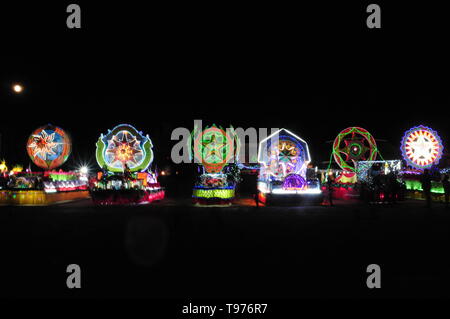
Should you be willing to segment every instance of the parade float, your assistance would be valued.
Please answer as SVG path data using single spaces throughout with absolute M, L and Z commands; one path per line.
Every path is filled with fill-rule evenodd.
M 420 178 L 426 168 L 429 172 L 432 186 L 431 191 L 433 197 L 439 200 L 445 192 L 441 182 L 441 175 L 448 173 L 445 169 L 441 171 L 438 167 L 439 162 L 443 154 L 443 144 L 441 139 L 436 131 L 426 126 L 420 125 L 412 128 L 406 131 L 402 139 L 400 148 L 406 166 L 402 173 L 402 178 L 406 186 L 410 198 L 423 199 L 422 186 Z
M 57 169 L 66 162 L 71 152 L 71 141 L 70 137 L 63 129 L 49 124 L 35 130 L 29 137 L 26 145 L 26 149 L 30 159 L 33 163 L 44 171 L 33 172 L 30 167 L 24 171 L 21 167 L 16 167 L 9 171 L 4 161 L 2 164 L 2 188 L 0 192 L 0 203 L 6 205 L 46 205 L 88 197 L 87 175 L 85 171 L 67 172 Z
M 285 129 L 281 129 L 259 142 L 258 161 L 260 164 L 260 172 L 258 180 L 258 197 L 259 201 L 266 205 L 278 201 L 286 203 L 289 202 L 322 202 L 323 198 L 319 180 L 316 178 L 314 169 L 308 167 L 311 160 L 308 145 L 305 141 L 291 132 Z
M 152 172 L 149 168 L 153 160 L 152 142 L 148 136 L 137 130 L 133 126 L 126 124 L 121 124 L 110 130 L 105 134 L 101 134 L 96 144 L 96 156 L 97 162 L 101 169 L 98 173 L 95 179 L 91 181 L 90 190 L 91 196 L 94 203 L 102 205 L 121 204 L 129 204 L 148 203 L 160 200 L 164 198 L 164 191 L 157 180 L 157 172 Z
M 359 196 L 359 191 L 356 186 L 358 181 L 357 168 L 358 161 L 374 161 L 378 154 L 377 144 L 374 138 L 366 129 L 359 127 L 350 127 L 343 130 L 338 134 L 333 143 L 331 157 L 325 178 L 325 182 L 331 179 L 331 186 L 334 199 L 345 199 L 354 198 Z M 332 158 L 340 169 L 336 170 L 331 169 Z M 324 185 L 323 189 L 327 188 Z
M 194 184 L 192 198 L 194 204 L 199 205 L 213 205 L 224 206 L 231 205 L 236 195 L 236 187 L 240 180 L 240 171 L 237 165 L 240 143 L 239 139 L 233 128 L 224 129 L 214 124 L 202 130 L 196 126 L 188 142 L 191 152 L 190 156 L 198 166 L 198 176 Z
M 405 193 L 405 185 L 401 179 L 403 166 L 401 160 L 377 160 L 375 161 L 358 161 L 356 164 L 356 171 L 358 183 L 360 187 L 360 199 L 370 202 L 383 202 L 383 203 L 400 201 L 404 199 Z

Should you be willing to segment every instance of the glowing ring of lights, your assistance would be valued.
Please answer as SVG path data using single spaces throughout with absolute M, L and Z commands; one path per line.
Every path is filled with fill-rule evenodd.
M 349 127 L 340 132 L 333 142 L 333 156 L 337 164 L 345 171 L 355 172 L 356 168 L 356 162 L 361 160 L 364 161 L 372 161 L 376 159 L 377 153 L 377 148 L 375 140 L 371 134 L 365 129 L 358 127 Z
M 195 159 L 205 167 L 207 173 L 220 173 L 225 165 L 229 162 L 232 157 L 236 157 L 235 150 L 235 143 L 236 137 L 234 134 L 230 134 L 223 129 L 214 125 L 197 134 L 194 140 L 193 151 Z M 240 149 L 236 148 L 236 152 Z
M 65 163 L 71 152 L 71 138 L 63 129 L 49 124 L 49 125 L 44 126 L 37 129 L 32 133 L 28 139 L 26 147 L 29 156 L 33 163 L 42 168 L 48 170 L 54 169 Z
M 105 165 L 107 169 L 112 172 L 123 172 L 126 164 L 128 166 L 129 170 L 133 172 L 146 170 L 153 160 L 152 142 L 148 136 L 144 136 L 141 132 L 137 131 L 133 126 L 126 124 L 121 124 L 111 130 L 110 129 L 106 135 L 101 134 L 101 135 L 97 142 L 96 158 L 99 166 L 103 168 Z
M 412 128 L 405 133 L 401 143 L 401 149 L 403 157 L 407 163 L 409 165 L 419 169 L 423 169 L 431 167 L 433 164 L 437 164 L 442 157 L 443 149 L 443 145 L 441 139 L 437 133 L 437 132 L 428 127 L 420 125 Z

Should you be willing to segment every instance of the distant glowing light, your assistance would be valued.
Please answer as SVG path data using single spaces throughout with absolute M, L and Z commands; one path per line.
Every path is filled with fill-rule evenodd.
M 3 173 L 8 171 L 8 168 L 5 161 L 2 161 L 0 164 L 0 173 Z
M 18 84 L 14 84 L 13 86 L 13 90 L 15 93 L 19 93 L 23 92 L 24 88 L 22 85 Z
M 88 167 L 84 166 L 82 167 L 81 167 L 79 171 L 80 171 L 80 173 L 85 175 L 88 174 Z

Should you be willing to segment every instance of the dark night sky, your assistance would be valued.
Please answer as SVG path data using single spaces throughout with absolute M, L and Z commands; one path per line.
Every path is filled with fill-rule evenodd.
M 73 154 L 66 167 L 94 158 L 95 144 L 99 134 L 119 123 L 129 122 L 150 135 L 156 148 L 159 165 L 164 165 L 171 148 L 170 134 L 173 128 L 180 126 L 192 128 L 193 119 L 203 119 L 204 123 L 250 127 L 285 127 L 299 134 L 309 143 L 313 158 L 319 161 L 328 160 L 331 145 L 324 142 L 333 139 L 342 128 L 355 125 L 365 127 L 378 139 L 389 140 L 379 146 L 381 153 L 388 157 L 397 150 L 404 131 L 414 125 L 423 124 L 430 126 L 439 132 L 444 142 L 450 139 L 448 108 L 449 103 L 448 34 L 444 10 L 434 7 L 427 8 L 378 3 L 382 6 L 383 29 L 369 30 L 365 28 L 365 4 L 324 4 L 311 7 L 263 6 L 247 8 L 223 3 L 216 7 L 154 6 L 146 8 L 128 1 L 126 7 L 107 4 L 95 6 L 79 1 L 82 8 L 83 30 L 68 30 L 65 26 L 65 3 L 1 9 L 0 94 L 0 131 L 4 137 L 1 156 L 12 162 L 28 163 L 24 145 L 31 131 L 41 125 L 51 123 L 62 127 L 71 133 L 73 140 Z M 23 83 L 27 89 L 21 97 L 10 93 L 10 84 L 15 81 Z

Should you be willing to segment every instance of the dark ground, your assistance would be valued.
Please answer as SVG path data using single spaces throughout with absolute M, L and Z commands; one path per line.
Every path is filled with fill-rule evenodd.
M 423 202 L 404 202 L 391 207 L 383 205 L 365 206 L 361 204 L 340 202 L 334 207 L 259 207 L 244 206 L 225 208 L 211 208 L 191 207 L 187 199 L 183 202 L 168 198 L 160 204 L 130 207 L 94 207 L 87 200 L 50 207 L 0 207 L 1 265 L 0 271 L 4 276 L 1 287 L 1 297 L 119 297 L 222 298 L 335 297 L 450 297 L 446 287 L 449 283 L 450 212 L 437 203 L 432 210 L 425 209 Z M 66 288 L 66 266 L 73 263 L 80 264 L 82 272 L 82 289 L 70 290 Z M 380 264 L 382 272 L 381 280 L 382 288 L 375 291 L 366 287 L 366 266 L 373 263 Z

